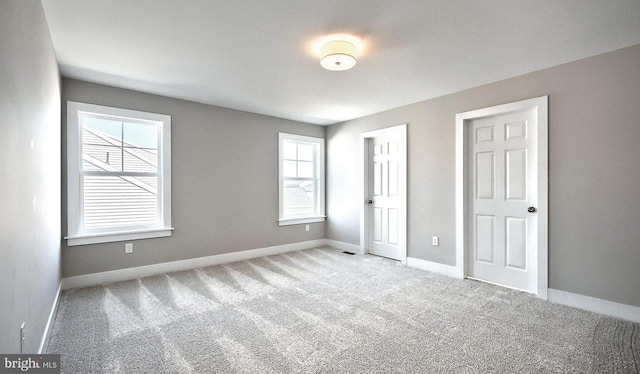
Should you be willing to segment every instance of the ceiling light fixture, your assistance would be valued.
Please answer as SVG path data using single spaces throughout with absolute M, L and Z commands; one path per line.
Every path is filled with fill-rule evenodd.
M 324 44 L 320 47 L 321 61 L 320 59 L 321 66 L 328 70 L 337 71 L 342 71 L 347 70 L 355 66 L 357 61 L 355 56 L 357 52 L 357 48 L 356 45 L 350 42 L 342 40 L 333 40 L 335 41 L 330 41 Z

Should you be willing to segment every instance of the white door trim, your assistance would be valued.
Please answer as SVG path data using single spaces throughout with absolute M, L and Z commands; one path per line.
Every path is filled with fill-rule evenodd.
M 369 174 L 367 165 L 369 152 L 367 139 L 379 136 L 392 135 L 399 137 L 401 146 L 400 153 L 399 178 L 399 187 L 401 208 L 404 213 L 404 226 L 399 231 L 402 257 L 400 261 L 405 265 L 407 264 L 407 220 L 408 216 L 407 207 L 407 124 L 404 124 L 363 133 L 360 134 L 360 179 L 362 183 L 362 188 L 360 192 L 360 243 L 361 253 L 365 254 L 369 254 L 368 241 L 368 223 L 367 204 L 369 189 Z
M 472 120 L 533 109 L 537 112 L 538 128 L 538 199 L 537 213 L 538 217 L 537 296 L 546 300 L 548 291 L 548 95 L 536 98 L 456 114 L 456 277 L 465 278 L 467 274 L 465 256 L 468 243 L 467 233 L 468 227 L 466 218 L 468 213 L 467 188 L 467 126 Z

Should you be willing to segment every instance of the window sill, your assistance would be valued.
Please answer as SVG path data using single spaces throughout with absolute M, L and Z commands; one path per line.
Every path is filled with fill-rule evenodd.
M 284 226 L 300 224 L 323 222 L 325 221 L 326 216 L 313 216 L 315 217 L 293 218 L 289 218 L 279 219 L 278 222 L 279 226 Z
M 160 229 L 155 229 L 134 231 L 118 232 L 105 233 L 65 237 L 68 246 L 76 246 L 92 244 L 115 242 L 133 240 L 166 237 L 171 236 L 174 228 L 164 228 Z

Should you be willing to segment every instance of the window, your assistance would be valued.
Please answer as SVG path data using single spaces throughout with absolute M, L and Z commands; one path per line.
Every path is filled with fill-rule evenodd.
M 320 222 L 325 220 L 324 209 L 324 139 L 312 137 L 280 133 L 279 138 L 279 226 L 305 223 Z
M 69 101 L 67 107 L 67 170 L 68 246 L 168 236 L 171 236 L 171 167 L 170 148 L 171 120 L 170 116 L 74 102 Z

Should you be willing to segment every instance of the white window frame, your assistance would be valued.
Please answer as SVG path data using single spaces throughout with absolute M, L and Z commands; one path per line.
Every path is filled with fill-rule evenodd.
M 278 225 L 282 226 L 320 222 L 325 222 L 325 139 L 321 138 L 284 133 L 279 133 L 279 214 Z M 284 190 L 284 144 L 285 140 L 300 142 L 313 143 L 317 146 L 314 155 L 314 168 L 315 182 L 314 189 L 316 205 L 314 213 L 309 215 L 296 215 L 284 216 L 284 202 L 283 198 Z
M 71 246 L 132 240 L 163 237 L 171 236 L 173 228 L 171 224 L 171 117 L 167 115 L 68 101 L 67 106 L 67 216 L 68 228 L 67 245 Z M 160 123 L 159 130 L 158 171 L 160 175 L 158 186 L 159 207 L 157 224 L 127 228 L 88 230 L 83 230 L 82 224 L 83 210 L 81 174 L 82 162 L 82 127 L 81 118 L 83 113 L 104 117 L 112 117 L 126 119 L 138 123 L 150 121 Z

